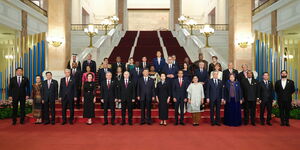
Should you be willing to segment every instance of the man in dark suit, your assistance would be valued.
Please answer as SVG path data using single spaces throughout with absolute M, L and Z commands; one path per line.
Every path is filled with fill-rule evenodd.
M 173 62 L 172 60 L 173 64 L 174 65 L 175 65 L 177 69 L 180 69 L 180 64 L 179 64 L 177 60 L 176 62 L 176 55 L 173 54 L 172 56 Z
M 112 74 L 115 75 L 118 67 L 121 67 L 123 71 L 126 70 L 125 64 L 123 62 L 122 64 L 121 57 L 119 56 L 116 57 L 116 62 L 112 64 L 112 69 L 111 67 L 112 71 Z
M 77 54 L 72 54 L 72 59 L 68 61 L 67 69 L 71 69 L 72 68 L 72 64 L 75 63 L 77 64 L 77 69 L 80 70 L 81 70 L 81 62 L 77 60 Z
M 77 88 L 75 79 L 70 75 L 71 73 L 70 69 L 65 69 L 64 74 L 65 72 L 65 77 L 61 78 L 60 84 L 59 99 L 62 103 L 62 118 L 63 120 L 62 125 L 65 125 L 67 117 L 66 116 L 66 111 L 68 107 L 70 111 L 70 115 L 69 122 L 72 126 L 74 118 L 74 101 L 78 100 L 77 99 L 76 94 L 77 96 Z
M 204 60 L 203 53 L 199 53 L 199 57 L 198 55 L 199 60 L 195 61 L 193 65 L 193 67 L 194 65 L 193 70 L 199 69 L 199 63 L 202 62 L 204 63 L 204 69 L 206 69 L 207 71 L 208 67 L 208 61 Z
M 103 68 L 99 69 L 98 73 L 99 75 L 99 84 L 100 82 L 99 86 L 100 85 L 102 81 L 106 80 L 106 73 L 108 72 L 112 72 L 112 69 L 108 68 L 108 64 L 103 64 Z
M 125 77 L 119 82 L 119 86 L 118 99 L 121 100 L 122 108 L 121 106 L 122 112 L 122 121 L 121 125 L 125 125 L 126 123 L 126 119 L 125 121 L 126 115 L 126 108 L 128 111 L 128 121 L 129 125 L 132 125 L 133 106 L 133 104 L 135 101 L 135 84 L 132 82 L 131 81 L 129 77 L 130 77 L 130 75 L 128 71 L 125 71 L 123 76 Z
M 80 100 L 79 100 L 81 96 L 82 79 L 82 74 L 81 70 L 77 69 L 77 64 L 75 63 L 72 64 L 71 75 L 74 80 L 75 80 L 76 84 L 77 95 L 74 96 L 76 96 L 78 100 L 76 102 L 76 108 L 79 109 L 80 109 Z
M 149 77 L 149 71 L 147 68 L 143 70 L 143 77 L 142 77 L 138 80 L 137 87 L 137 98 L 140 102 L 141 108 L 141 122 L 140 124 L 142 125 L 146 123 L 147 122 L 148 126 L 152 124 L 151 115 L 151 105 L 153 100 L 154 102 L 155 94 L 155 88 L 154 81 L 153 79 Z M 145 121 L 145 109 L 147 109 L 146 118 L 146 122 Z
M 18 105 L 19 101 L 20 103 L 20 111 L 21 115 L 20 118 L 20 123 L 23 124 L 24 124 L 25 114 L 25 103 L 26 101 L 29 97 L 29 81 L 27 77 L 23 76 L 23 68 L 17 68 L 16 71 L 16 76 L 11 78 L 9 84 L 9 93 L 8 91 L 9 100 L 12 100 L 13 109 L 12 118 L 12 124 L 15 125 L 17 121 Z
M 106 79 L 101 82 L 101 84 L 100 88 L 101 92 L 100 96 L 101 98 L 101 102 L 103 103 L 104 109 L 104 125 L 107 125 L 108 123 L 108 109 L 110 109 L 111 113 L 111 124 L 114 125 L 115 125 L 115 102 L 117 102 L 117 94 L 118 94 L 116 89 L 117 83 L 115 83 L 112 79 L 112 74 L 111 72 L 107 72 L 106 75 Z
M 232 72 L 234 74 L 237 79 L 238 75 L 238 71 L 237 70 L 233 68 L 233 63 L 231 62 L 229 63 L 228 64 L 228 69 L 224 70 L 223 73 L 223 78 L 222 76 L 223 83 L 224 83 L 229 80 L 229 77 Z
M 184 103 L 187 102 L 187 89 L 189 85 L 189 81 L 183 79 L 183 72 L 184 71 L 180 70 L 178 72 L 178 78 L 173 80 L 172 89 L 173 100 L 175 103 L 175 125 L 178 125 L 178 117 L 179 113 L 178 112 L 180 107 L 180 123 L 181 125 L 185 125 L 184 122 Z
M 243 79 L 241 83 L 243 93 L 244 101 L 243 105 L 244 109 L 244 124 L 247 125 L 248 125 L 249 121 L 249 114 L 250 112 L 251 123 L 253 126 L 257 125 L 255 124 L 256 112 L 256 103 L 258 99 L 259 101 L 259 84 L 257 80 L 255 79 L 254 78 L 253 72 L 248 70 L 247 73 L 247 78 Z
M 175 79 L 177 75 L 178 67 L 175 67 L 177 66 L 173 64 L 173 59 L 170 55 L 168 58 L 168 63 L 166 64 L 165 65 L 162 70 L 162 72 L 166 73 L 168 82 L 172 82 L 171 78 L 172 79 Z
M 213 71 L 213 78 L 209 80 L 208 80 L 206 88 L 206 95 L 207 101 L 210 105 L 210 114 L 211 124 L 212 126 L 216 125 L 220 126 L 220 113 L 221 99 L 224 104 L 224 100 L 222 96 L 222 92 L 223 86 L 222 81 L 218 79 L 218 73 L 217 71 Z M 214 117 L 214 110 L 216 107 L 216 120 Z
M 148 63 L 147 61 L 147 57 L 143 56 L 145 57 L 142 57 L 142 62 L 140 64 L 140 68 L 144 69 L 147 68 L 149 69 L 150 65 L 149 61 Z
M 276 81 L 275 86 L 275 90 L 278 98 L 277 99 L 279 107 L 280 112 L 281 126 L 290 126 L 289 122 L 292 99 L 292 96 L 295 91 L 294 81 L 287 79 L 288 72 L 286 70 L 282 70 L 281 73 L 281 80 Z
M 208 74 L 207 69 L 205 69 L 205 63 L 201 61 L 200 63 L 199 61 L 199 68 L 195 70 L 195 75 L 198 77 L 199 81 L 200 82 L 204 85 L 207 81 L 209 79 L 209 75 Z
M 242 80 L 247 78 L 248 67 L 247 64 L 242 64 L 242 71 L 239 73 L 237 78 L 239 82 L 242 82 Z
M 267 109 L 267 123 L 270 127 L 272 125 L 270 121 L 271 121 L 272 108 L 272 104 L 274 99 L 275 92 L 274 94 L 274 89 L 273 85 L 271 81 L 269 81 L 269 74 L 270 73 L 267 72 L 263 73 L 263 79 L 259 84 L 259 90 L 260 108 L 260 117 L 261 125 L 264 125 L 265 123 L 264 112 L 265 114 L 265 109 Z
M 50 123 L 49 114 L 49 107 L 51 111 L 51 124 L 54 125 L 55 123 L 55 100 L 58 100 L 58 83 L 56 80 L 52 79 L 52 73 L 50 72 L 46 72 L 46 79 L 42 84 L 41 94 L 42 98 L 42 102 L 44 105 L 44 124 L 46 125 Z
M 96 70 L 97 72 L 96 67 L 96 63 L 93 59 L 92 61 L 92 55 L 90 54 L 87 55 L 87 61 L 86 59 L 83 63 L 82 72 L 85 73 L 86 71 L 86 66 L 90 66 L 91 70 L 92 73 L 93 71 L 96 75 Z
M 164 58 L 160 56 L 162 56 L 162 55 L 161 51 L 157 51 L 156 54 L 157 57 L 153 59 L 153 64 L 155 68 L 155 71 L 159 73 L 160 74 L 162 70 L 163 66 L 165 66 L 166 62 Z
M 136 60 L 134 69 L 131 69 L 130 72 L 130 77 L 132 81 L 133 81 L 136 85 L 140 77 L 142 77 L 142 75 L 143 69 L 139 67 L 140 65 L 139 61 L 137 61 Z

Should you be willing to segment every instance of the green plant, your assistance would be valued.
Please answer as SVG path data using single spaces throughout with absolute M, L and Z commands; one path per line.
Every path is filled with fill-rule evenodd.
M 292 108 L 290 112 L 290 118 L 295 119 L 296 119 L 300 120 L 300 107 L 299 106 L 296 106 L 292 107 Z M 272 112 L 276 117 L 280 117 L 279 107 L 278 109 L 278 107 L 274 107 L 272 110 Z

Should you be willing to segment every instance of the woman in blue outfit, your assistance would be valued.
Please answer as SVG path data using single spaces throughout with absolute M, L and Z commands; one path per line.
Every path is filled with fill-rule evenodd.
M 240 126 L 241 124 L 241 112 L 242 94 L 241 88 L 239 82 L 235 80 L 235 75 L 230 73 L 229 80 L 225 83 L 223 91 L 225 101 L 226 101 L 224 113 L 224 124 L 230 126 Z

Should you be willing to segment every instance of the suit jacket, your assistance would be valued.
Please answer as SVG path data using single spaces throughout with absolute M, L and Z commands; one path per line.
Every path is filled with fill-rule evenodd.
M 119 83 L 118 98 L 119 99 L 123 100 L 121 101 L 126 101 L 130 100 L 135 99 L 136 96 L 134 95 L 136 95 L 135 90 L 136 92 L 135 87 L 135 83 L 129 80 L 128 79 L 128 84 L 126 88 L 125 81 L 123 78 Z
M 98 72 L 99 80 L 100 85 L 102 81 L 106 80 L 106 75 L 105 70 L 106 69 L 102 68 L 101 69 L 100 68 Z M 112 69 L 108 68 L 107 67 L 107 72 L 112 72 Z
M 146 62 L 146 66 L 144 68 L 143 66 L 143 62 L 140 63 L 140 68 L 144 69 L 147 68 L 149 69 L 150 67 L 150 63 Z
M 62 98 L 64 98 L 66 96 L 70 98 L 72 101 L 76 95 L 77 97 L 77 88 L 75 79 L 71 76 L 70 77 L 69 82 L 67 87 L 66 84 L 66 77 L 61 78 L 60 85 L 59 97 Z
M 199 64 L 201 61 L 204 62 L 204 67 L 207 71 L 208 67 L 208 61 L 204 60 L 198 60 L 194 62 L 193 67 L 194 70 L 199 69 Z
M 77 69 L 76 70 L 76 71 L 74 75 L 73 74 L 73 70 L 71 70 L 71 75 L 75 80 L 77 89 L 81 89 L 82 83 L 82 71 L 81 71 Z
M 251 84 L 249 83 L 248 78 L 244 78 L 241 83 L 243 94 L 244 100 L 247 101 L 256 101 L 259 96 L 259 84 L 257 80 L 252 78 Z
M 113 76 L 115 74 L 118 67 L 121 67 L 123 72 L 126 70 L 125 64 L 121 62 L 120 62 L 119 66 L 118 63 L 116 63 L 112 64 L 112 68 L 111 68 Z
M 155 68 L 156 73 L 157 72 L 161 72 L 163 68 L 166 63 L 165 59 L 162 57 L 161 56 L 160 63 L 159 65 L 158 62 L 158 58 L 154 58 L 153 60 L 153 64 Z
M 167 75 L 171 74 L 175 75 L 174 76 L 175 79 L 177 77 L 178 67 L 176 65 L 172 64 L 172 68 L 170 70 L 169 65 L 169 64 L 166 63 L 163 68 L 162 72 L 166 73 Z
M 41 95 L 43 100 L 45 100 L 54 101 L 58 99 L 58 82 L 56 80 L 52 79 L 50 84 L 50 88 L 48 88 L 48 80 L 43 81 L 42 84 Z
M 139 100 L 148 100 L 152 98 L 153 97 L 155 97 L 155 87 L 154 80 L 152 78 L 148 77 L 147 85 L 146 82 L 145 84 L 144 77 L 142 77 L 138 80 L 137 87 L 137 97 L 138 95 L 141 99 Z
M 223 71 L 223 77 L 222 78 L 224 84 L 227 80 L 229 80 L 230 73 L 229 69 L 227 69 Z M 235 69 L 233 69 L 232 72 L 235 76 L 236 80 L 238 77 L 238 71 Z
M 187 98 L 187 89 L 189 85 L 189 82 L 187 80 L 183 79 L 181 88 L 180 86 L 179 79 L 177 78 L 173 80 L 172 89 L 172 94 L 173 98 L 174 98 L 178 99 L 176 100 L 183 99 Z
M 81 70 L 81 62 L 79 60 L 77 63 L 77 70 Z M 72 67 L 70 63 L 72 62 L 68 61 L 67 69 L 71 69 Z
M 85 73 L 86 71 L 86 67 L 89 66 L 90 66 L 91 70 L 91 72 L 92 72 L 96 73 L 97 69 L 96 71 L 96 62 L 92 60 L 91 60 L 89 64 L 88 61 L 88 60 L 85 60 L 83 63 L 82 68 L 82 72 Z
M 136 68 L 132 69 L 130 71 L 130 77 L 131 81 L 135 82 L 136 84 L 138 82 L 139 78 L 143 77 L 142 76 L 143 69 L 139 68 L 139 72 L 136 71 Z
M 165 100 L 169 97 L 171 96 L 172 90 L 171 84 L 167 81 L 165 81 L 163 85 L 162 82 L 160 82 L 158 83 L 156 89 L 156 93 L 155 91 L 157 98 L 158 96 L 159 100 Z
M 259 96 L 260 100 L 265 101 L 270 101 L 274 100 L 274 96 L 275 96 L 273 84 L 271 81 L 268 81 L 268 85 L 267 87 L 264 81 L 260 81 L 259 84 Z
M 105 80 L 101 82 L 100 91 L 101 89 L 100 98 L 105 100 L 112 101 L 116 99 L 117 97 L 117 82 L 116 82 L 113 80 L 109 81 L 112 83 L 110 83 L 110 87 L 108 88 L 107 82 L 106 78 Z
M 22 76 L 22 80 L 20 86 L 18 85 L 18 81 L 17 76 L 10 78 L 9 90 L 8 95 L 14 99 L 24 99 L 24 101 L 26 96 L 30 96 L 29 87 L 30 89 L 29 82 L 29 81 L 27 77 Z
M 237 80 L 241 83 L 243 79 L 248 78 L 246 77 L 245 76 L 243 71 L 239 73 L 237 77 Z
M 223 88 L 223 84 L 221 80 L 217 79 L 218 84 L 217 85 L 214 83 L 214 79 L 209 79 L 206 86 L 206 98 L 208 98 L 212 101 L 216 100 L 220 100 L 224 97 L 222 95 Z
M 178 68 L 176 69 L 180 69 L 180 65 L 176 60 L 175 63 L 172 64 L 174 65 Z
M 209 78 L 209 76 L 207 70 L 205 69 L 201 72 L 200 73 L 200 69 L 196 69 L 195 72 L 195 74 L 198 78 L 199 82 L 203 82 L 206 83 Z
M 295 91 L 294 81 L 287 79 L 285 89 L 282 88 L 281 80 L 277 80 L 275 84 L 275 89 L 279 103 L 280 101 L 284 101 L 291 102 L 292 100 L 292 95 Z
M 242 89 L 240 83 L 241 82 L 235 81 L 234 84 L 235 97 L 235 101 L 239 101 L 243 98 L 243 94 Z M 230 87 L 231 87 L 230 83 L 231 85 L 230 81 L 226 81 L 223 87 L 223 98 L 225 99 L 227 103 L 229 102 L 231 98 L 230 93 Z

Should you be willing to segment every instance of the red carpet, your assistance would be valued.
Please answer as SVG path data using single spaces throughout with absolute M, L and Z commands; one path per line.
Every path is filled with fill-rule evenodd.
M 250 126 L 232 127 L 223 126 L 219 127 L 212 127 L 208 124 L 202 124 L 198 127 L 194 127 L 189 124 L 185 126 L 175 126 L 170 124 L 166 127 L 157 125 L 147 126 L 136 125 L 132 126 L 127 125 L 123 126 L 118 125 L 114 126 L 105 126 L 98 124 L 88 126 L 82 123 L 77 123 L 73 125 L 67 125 L 63 126 L 58 124 L 54 126 L 48 124 L 47 126 L 30 124 L 11 126 L 11 120 L 0 120 L 0 150 L 54 150 L 64 149 L 81 150 L 85 149 L 92 150 L 133 150 L 137 149 L 142 150 L 155 150 L 164 149 L 169 150 L 173 149 L 190 150 L 210 149 L 223 150 L 271 150 L 294 150 L 299 149 L 300 143 L 300 121 L 291 120 L 291 127 L 283 127 L 279 126 L 278 120 L 275 120 L 272 127 L 258 125 L 255 127 Z

